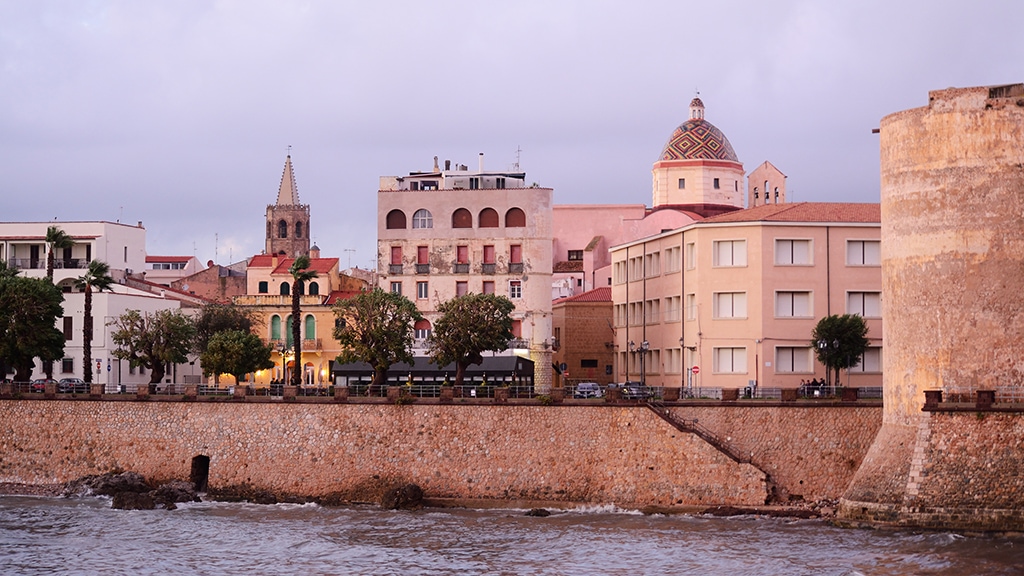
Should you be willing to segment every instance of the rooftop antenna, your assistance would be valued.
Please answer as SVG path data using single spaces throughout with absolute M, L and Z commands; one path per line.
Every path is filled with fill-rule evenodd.
M 292 149 L 292 145 L 288 145 L 287 148 L 287 153 L 289 157 Z
M 343 249 L 343 251 L 348 253 L 348 267 L 350 270 L 351 266 L 351 254 L 357 251 L 354 249 Z
M 517 172 L 520 170 L 520 160 L 522 151 L 521 146 L 517 145 L 516 156 L 516 160 L 514 164 L 513 170 Z
M 215 233 L 215 256 L 214 261 L 216 264 L 218 259 L 219 239 L 219 233 Z
M 120 221 L 123 217 L 123 206 L 120 206 L 119 209 L 120 210 L 119 215 L 117 222 L 120 223 Z

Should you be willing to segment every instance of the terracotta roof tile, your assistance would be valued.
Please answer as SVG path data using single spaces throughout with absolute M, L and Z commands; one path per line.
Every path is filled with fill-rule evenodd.
M 325 305 L 332 305 L 339 301 L 349 299 L 354 297 L 360 293 L 360 291 L 332 291 L 328 296 L 325 302 Z
M 146 263 L 159 262 L 186 262 L 190 261 L 192 257 L 188 256 L 169 256 L 147 255 L 145 259 Z
M 559 304 L 573 302 L 585 302 L 590 303 L 595 302 L 600 303 L 605 302 L 609 303 L 612 301 L 611 292 L 611 287 L 606 286 L 594 289 L 575 295 L 558 299 L 553 302 L 553 304 Z
M 572 272 L 584 272 L 584 265 L 583 261 L 563 261 L 561 262 L 556 262 L 553 267 L 553 272 L 557 273 Z
M 837 222 L 860 223 L 880 223 L 880 204 L 874 203 L 798 202 L 800 203 L 770 204 L 732 212 L 705 219 L 701 224 L 745 222 Z

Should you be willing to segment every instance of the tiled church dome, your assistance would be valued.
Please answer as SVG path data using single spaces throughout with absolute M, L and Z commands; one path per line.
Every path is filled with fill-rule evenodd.
M 660 155 L 659 160 L 682 160 L 695 159 L 726 160 L 734 162 L 739 162 L 735 151 L 723 132 L 703 118 L 704 105 L 699 98 L 694 98 L 690 105 L 691 117 L 676 129 L 666 144 Z

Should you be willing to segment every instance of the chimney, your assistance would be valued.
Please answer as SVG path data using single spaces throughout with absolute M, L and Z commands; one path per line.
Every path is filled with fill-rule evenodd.
M 143 222 L 141 221 L 137 221 L 137 227 L 139 228 L 143 228 Z
M 478 162 L 478 171 L 479 173 L 483 173 L 484 169 L 484 155 L 481 151 L 481 153 L 479 153 Z
M 439 172 L 438 156 L 435 155 L 433 158 L 434 163 L 433 166 L 433 171 L 435 172 Z
M 445 160 L 445 171 L 449 171 L 451 166 L 451 161 L 449 160 Z

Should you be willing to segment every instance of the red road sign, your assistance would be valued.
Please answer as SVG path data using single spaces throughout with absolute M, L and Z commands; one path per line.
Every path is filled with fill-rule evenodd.
M 691 372 L 694 374 L 699 374 L 699 370 L 700 372 L 699 366 L 696 366 L 696 365 L 692 367 Z

